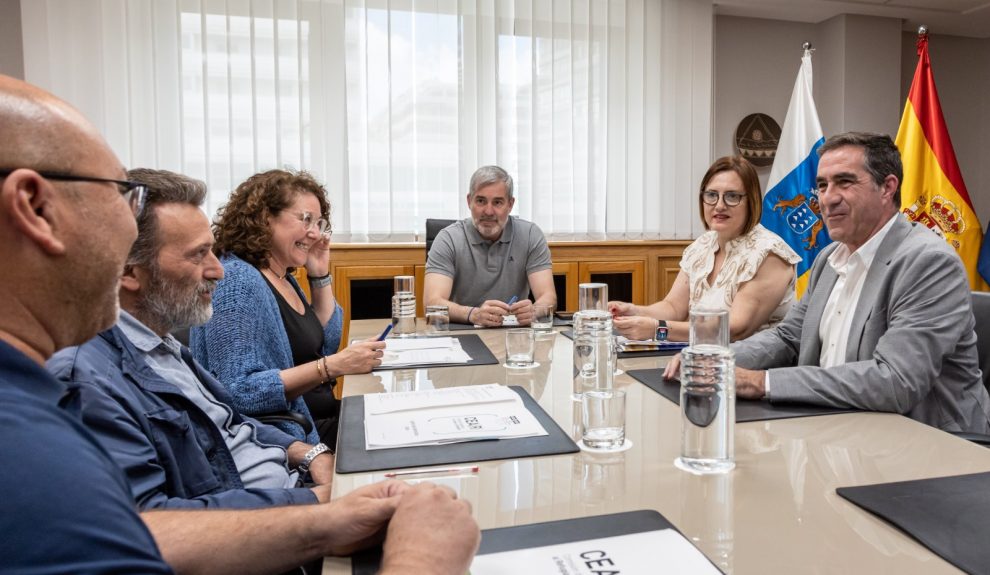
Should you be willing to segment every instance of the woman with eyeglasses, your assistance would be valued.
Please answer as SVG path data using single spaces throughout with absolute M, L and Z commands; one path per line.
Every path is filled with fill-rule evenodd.
M 208 323 L 190 331 L 191 347 L 196 358 L 229 389 L 235 407 L 252 416 L 297 411 L 316 423 L 307 437 L 299 423 L 281 422 L 274 424 L 301 440 L 317 444 L 317 437 L 332 447 L 335 443 L 340 402 L 333 397 L 332 382 L 339 375 L 366 373 L 379 364 L 384 343 L 370 341 L 353 344 L 338 352 L 342 328 L 342 310 L 334 298 L 329 270 L 330 244 L 329 205 L 324 187 L 305 172 L 272 170 L 254 175 L 239 185 L 218 213 L 213 228 L 216 241 L 214 249 L 224 267 L 225 276 L 219 282 L 213 297 L 214 314 Z M 308 299 L 291 273 L 302 266 L 306 269 L 312 300 Z
M 780 237 L 759 224 L 762 212 L 762 198 L 759 180 L 755 170 L 749 162 L 737 155 L 717 159 L 704 175 L 699 192 L 699 204 L 706 232 L 685 249 L 680 264 L 681 269 L 668 295 L 662 300 L 646 307 L 618 301 L 609 302 L 609 309 L 614 317 L 613 324 L 622 335 L 634 340 L 658 339 L 687 342 L 689 334 L 688 312 L 693 306 L 729 310 L 730 340 L 741 339 L 781 321 L 793 302 L 796 278 L 795 266 L 801 259 Z

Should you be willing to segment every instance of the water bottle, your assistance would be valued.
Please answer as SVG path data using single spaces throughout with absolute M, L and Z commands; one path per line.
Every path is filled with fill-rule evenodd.
M 574 377 L 574 386 L 572 398 L 576 401 L 580 401 L 582 393 L 589 390 L 607 391 L 612 389 L 614 374 L 614 339 L 612 335 L 612 317 L 607 311 L 591 310 L 575 312 L 573 319 L 573 349 L 575 370 Z
M 396 337 L 409 337 L 416 334 L 416 300 L 413 288 L 414 276 L 394 276 L 394 294 L 392 300 L 392 335 Z
M 690 315 L 690 345 L 681 352 L 681 380 L 680 403 L 682 417 L 681 456 L 674 462 L 677 467 L 697 474 L 724 473 L 734 468 L 735 385 L 734 376 L 734 355 L 728 347 L 728 311 L 693 309 Z

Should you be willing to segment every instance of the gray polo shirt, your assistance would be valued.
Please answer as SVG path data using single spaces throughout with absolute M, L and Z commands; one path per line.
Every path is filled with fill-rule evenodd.
M 250 422 L 233 424 L 233 414 L 230 407 L 218 401 L 200 381 L 181 357 L 181 345 L 170 333 L 163 339 L 122 308 L 118 324 L 123 333 L 139 352 L 144 353 L 143 358 L 158 375 L 181 390 L 183 394 L 208 415 L 220 431 L 234 460 L 243 484 L 247 488 L 290 488 L 295 486 L 298 475 L 287 467 L 286 451 L 280 446 L 262 444 L 257 440 L 254 425 Z
M 453 278 L 453 283 L 450 300 L 461 305 L 478 306 L 488 299 L 506 301 L 515 296 L 521 299 L 528 297 L 530 289 L 528 279 L 530 273 L 552 268 L 550 252 L 543 231 L 533 223 L 510 216 L 499 240 L 491 242 L 481 237 L 470 217 L 454 223 L 441 231 L 434 241 L 426 262 L 426 273 L 437 273 Z

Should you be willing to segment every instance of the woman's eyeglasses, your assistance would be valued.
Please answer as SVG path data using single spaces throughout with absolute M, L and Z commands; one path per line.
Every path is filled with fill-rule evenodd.
M 733 207 L 739 205 L 743 200 L 745 196 L 744 194 L 738 192 L 730 191 L 722 193 L 712 190 L 707 190 L 700 193 L 703 202 L 708 205 L 713 206 L 717 205 L 720 197 L 721 197 L 726 206 Z
M 303 224 L 306 232 L 310 232 L 315 227 L 320 235 L 329 238 L 332 234 L 332 230 L 329 222 L 323 218 L 316 219 L 316 215 L 307 211 L 295 214 Z

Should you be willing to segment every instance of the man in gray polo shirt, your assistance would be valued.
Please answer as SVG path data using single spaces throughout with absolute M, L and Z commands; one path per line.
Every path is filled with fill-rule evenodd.
M 502 325 L 505 316 L 514 315 L 520 325 L 529 325 L 532 320 L 534 303 L 556 305 L 550 253 L 544 234 L 535 224 L 509 215 L 514 205 L 513 180 L 507 172 L 498 166 L 485 166 L 478 169 L 471 178 L 467 200 L 472 217 L 455 223 L 442 230 L 434 241 L 427 260 L 424 290 L 425 305 L 448 305 L 450 321 L 491 327 Z M 528 300 L 531 291 L 536 302 Z

